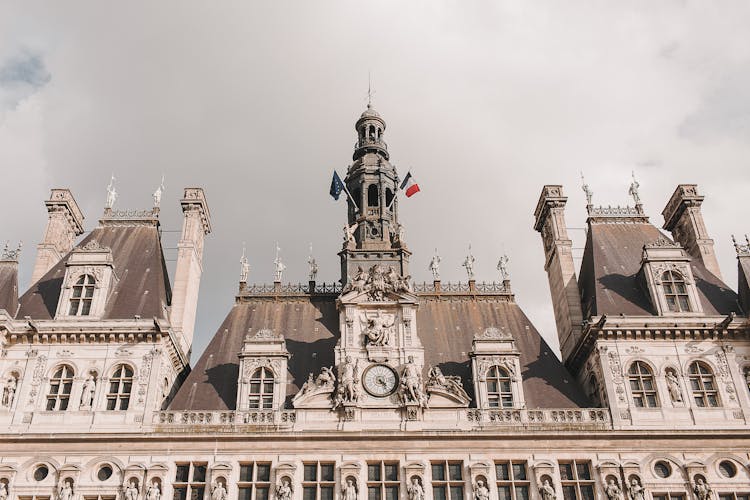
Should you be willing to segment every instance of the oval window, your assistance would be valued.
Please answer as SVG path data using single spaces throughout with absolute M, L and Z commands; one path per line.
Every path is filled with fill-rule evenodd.
M 45 479 L 48 475 L 49 471 L 46 465 L 39 465 L 35 470 L 33 474 L 33 476 L 36 481 L 41 481 Z
M 111 477 L 113 473 L 113 472 L 112 468 L 108 465 L 103 465 L 103 466 L 99 468 L 97 475 L 98 479 L 101 481 L 105 481 Z
M 724 461 L 720 462 L 719 467 L 719 471 L 723 477 L 732 478 L 737 474 L 737 469 L 734 463 L 725 459 Z
M 666 461 L 660 461 L 655 463 L 654 467 L 654 471 L 657 477 L 664 478 L 668 478 L 671 474 L 671 467 Z

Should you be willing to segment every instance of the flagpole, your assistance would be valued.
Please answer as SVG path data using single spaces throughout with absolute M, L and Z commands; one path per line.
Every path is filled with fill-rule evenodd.
M 342 185 L 343 189 L 347 195 L 348 199 L 354 204 L 357 211 L 357 212 L 361 213 L 360 209 L 359 209 L 358 205 L 351 195 L 346 186 L 345 181 L 344 183 L 342 179 Z
M 395 202 L 397 193 L 401 190 L 400 187 L 400 183 L 396 181 L 395 186 L 394 194 L 393 198 L 390 203 L 387 207 L 386 210 L 390 210 L 394 203 Z M 411 171 L 410 170 L 406 172 L 408 173 L 407 174 Z M 397 180 L 400 181 L 400 179 Z

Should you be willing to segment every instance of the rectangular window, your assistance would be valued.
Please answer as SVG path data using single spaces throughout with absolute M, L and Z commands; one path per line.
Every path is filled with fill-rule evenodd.
M 270 488 L 270 472 L 271 464 L 267 462 L 252 462 L 248 463 L 240 463 L 239 471 L 238 492 L 238 500 L 268 500 Z
M 653 493 L 653 500 L 685 500 L 686 496 L 684 492 L 668 492 L 664 493 Z
M 590 461 L 574 461 L 560 462 L 559 467 L 562 484 L 563 500 L 594 500 L 594 482 L 592 478 Z
M 719 500 L 750 500 L 750 493 L 739 493 L 734 492 L 730 493 L 719 493 Z
M 530 484 L 527 474 L 527 466 L 525 461 L 497 461 L 495 465 L 497 484 L 498 500 L 529 500 L 530 494 Z
M 399 500 L 399 466 L 398 462 L 386 462 L 380 461 L 378 462 L 372 462 L 368 463 L 368 470 L 367 496 L 368 500 Z
M 192 462 L 190 463 L 177 464 L 175 478 L 173 485 L 173 500 L 202 500 L 206 489 L 206 479 L 207 465 L 203 463 Z
M 456 462 L 442 461 L 431 463 L 432 480 L 433 500 L 463 500 L 464 494 L 463 469 L 463 462 Z
M 302 492 L 303 500 L 333 500 L 334 492 L 334 463 L 312 462 L 303 463 L 303 477 Z

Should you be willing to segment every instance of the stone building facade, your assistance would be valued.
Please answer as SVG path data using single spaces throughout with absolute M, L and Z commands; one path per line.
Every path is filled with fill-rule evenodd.
M 745 500 L 750 498 L 750 324 L 750 244 L 737 243 L 739 290 L 724 284 L 701 212 L 703 198 L 695 185 L 680 184 L 665 206 L 663 232 L 650 223 L 633 185 L 633 207 L 588 207 L 587 240 L 581 269 L 574 268 L 562 185 L 544 185 L 536 208 L 534 228 L 541 234 L 563 361 L 558 359 L 515 301 L 510 281 L 488 282 L 441 283 L 438 259 L 432 259 L 433 283 L 414 284 L 409 274 L 410 253 L 398 215 L 398 176 L 384 139 L 386 121 L 369 106 L 356 123 L 357 143 L 346 177 L 348 223 L 343 232 L 340 279 L 333 284 L 319 283 L 313 262 L 308 284 L 281 284 L 281 261 L 274 284 L 250 284 L 244 265 L 234 304 L 195 366 L 189 366 L 205 238 L 211 231 L 211 214 L 202 188 L 186 188 L 181 203 L 184 218 L 173 284 L 169 281 L 159 233 L 160 191 L 150 211 L 117 211 L 109 200 L 98 226 L 83 238 L 83 215 L 70 190 L 54 188 L 46 205 L 50 216 L 38 251 L 30 289 L 18 291 L 18 251 L 4 250 L 0 267 L 0 500 L 159 500 L 163 498 L 227 500 Z

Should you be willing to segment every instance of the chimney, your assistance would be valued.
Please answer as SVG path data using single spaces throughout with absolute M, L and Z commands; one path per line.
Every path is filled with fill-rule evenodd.
M 20 243 L 16 250 L 9 250 L 7 242 L 0 256 L 0 310 L 4 310 L 8 313 L 10 317 L 14 317 L 18 309 L 18 260 L 21 249 Z
M 674 240 L 680 243 L 689 255 L 702 261 L 705 267 L 718 278 L 722 279 L 720 270 L 714 250 L 714 242 L 709 236 L 706 229 L 700 208 L 705 197 L 698 194 L 697 185 L 693 184 L 679 184 L 662 212 L 665 221 L 663 228 L 671 232 Z
M 83 233 L 83 221 L 84 217 L 73 196 L 69 189 L 52 189 L 50 199 L 44 202 L 48 212 L 48 222 L 43 240 L 37 247 L 37 255 L 31 279 L 32 284 L 37 282 L 73 248 L 76 237 Z
M 202 262 L 204 239 L 211 231 L 210 213 L 202 188 L 184 188 L 184 198 L 180 201 L 184 215 L 182 232 L 178 247 L 178 253 L 170 312 L 170 324 L 181 341 L 184 352 L 189 353 L 193 338 L 200 280 L 202 272 Z
M 582 312 L 581 303 L 572 254 L 572 242 L 568 236 L 565 222 L 564 213 L 567 197 L 563 196 L 562 185 L 544 185 L 534 214 L 535 218 L 534 229 L 541 233 L 545 254 L 545 271 L 547 272 L 563 361 L 567 360 L 576 346 L 582 334 Z

